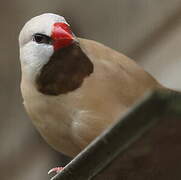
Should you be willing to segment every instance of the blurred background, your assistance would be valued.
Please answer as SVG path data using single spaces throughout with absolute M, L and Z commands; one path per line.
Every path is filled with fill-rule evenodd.
M 35 0 L 28 1 L 20 0 L 14 1 L 1 1 L 0 22 L 1 22 L 0 31 L 1 38 L 0 45 L 0 134 L 0 180 L 16 180 L 49 179 L 47 172 L 50 168 L 63 165 L 70 160 L 51 149 L 42 139 L 32 125 L 24 110 L 19 86 L 21 77 L 19 58 L 18 39 L 19 32 L 25 22 L 34 16 L 47 12 L 53 12 L 64 16 L 71 25 L 74 32 L 79 36 L 101 42 L 123 53 L 132 58 L 154 76 L 159 81 L 166 86 L 175 89 L 181 89 L 181 0 L 110 0 L 93 0 L 89 1 L 81 0 Z

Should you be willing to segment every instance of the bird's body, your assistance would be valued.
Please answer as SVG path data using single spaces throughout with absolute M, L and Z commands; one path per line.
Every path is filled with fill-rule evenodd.
M 139 98 L 143 96 L 145 92 L 154 88 L 162 88 L 162 86 L 153 78 L 133 61 L 127 57 L 101 44 L 94 41 L 77 38 L 75 46 L 78 50 L 74 51 L 71 58 L 67 59 L 68 55 L 58 61 L 52 60 L 51 67 L 53 68 L 50 70 L 48 61 L 42 65 L 38 66 L 40 71 L 36 74 L 36 78 L 30 78 L 30 74 L 35 71 L 29 70 L 27 63 L 21 63 L 22 71 L 22 75 L 21 88 L 25 107 L 34 124 L 47 142 L 57 150 L 69 156 L 74 156 L 77 154 L 105 129 L 119 119 Z M 67 70 L 68 65 L 66 64 L 73 59 L 80 56 L 83 57 L 75 61 L 81 65 L 75 64 L 72 68 Z M 68 82 L 75 82 L 75 86 L 71 86 Z M 59 50 L 63 52 L 68 46 Z M 81 70 L 76 68 L 80 66 L 84 68 Z M 65 64 L 64 68 L 61 70 L 62 66 L 61 63 Z M 62 83 L 65 88 L 61 88 L 61 81 Z M 54 71 L 51 70 L 54 68 L 59 69 Z M 62 71 L 64 74 L 58 72 L 58 70 Z M 23 55 L 22 55 L 21 59 L 25 59 Z M 52 53 L 49 57 L 53 57 Z M 72 75 L 69 77 L 70 71 Z M 22 46 L 22 52 L 24 47 Z M 81 64 L 84 60 L 85 62 Z

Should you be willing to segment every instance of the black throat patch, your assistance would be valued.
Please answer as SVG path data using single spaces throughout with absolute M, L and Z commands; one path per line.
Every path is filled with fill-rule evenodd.
M 82 50 L 79 45 L 78 43 L 75 43 L 70 46 L 65 48 L 61 48 L 60 50 L 54 52 L 49 61 L 46 65 L 44 65 L 41 71 L 36 80 L 37 89 L 42 93 L 44 94 L 51 95 L 58 95 L 67 93 L 76 89 L 80 87 L 83 82 L 84 78 L 90 75 L 93 71 L 93 64 Z

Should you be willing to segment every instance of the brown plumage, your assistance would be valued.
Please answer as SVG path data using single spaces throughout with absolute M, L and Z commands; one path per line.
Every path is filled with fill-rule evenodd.
M 67 93 L 76 89 L 81 86 L 82 82 L 85 77 L 90 75 L 93 71 L 93 65 L 89 59 L 86 55 L 80 48 L 78 43 L 74 43 L 74 44 L 54 52 L 49 61 L 42 69 L 39 75 L 36 80 L 37 88 L 39 91 L 45 94 L 50 95 L 57 95 Z

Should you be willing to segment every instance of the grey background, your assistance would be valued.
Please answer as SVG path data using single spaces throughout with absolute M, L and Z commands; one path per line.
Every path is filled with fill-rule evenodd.
M 22 100 L 19 87 L 21 74 L 20 70 L 18 42 L 18 35 L 24 23 L 32 17 L 47 12 L 53 12 L 64 16 L 71 25 L 75 33 L 79 36 L 95 40 L 103 43 L 127 55 L 134 59 L 164 85 L 171 88 L 181 89 L 181 18 L 181 0 L 121 0 L 93 0 L 89 1 L 81 0 L 41 0 L 37 1 L 33 0 L 29 1 L 18 0 L 16 1 L 0 1 L 1 12 L 0 10 L 0 108 L 0 165 L 0 179 L 5 180 L 9 180 L 50 179 L 46 172 L 54 166 L 61 165 L 65 159 L 46 144 L 35 130 L 26 114 L 22 104 Z

